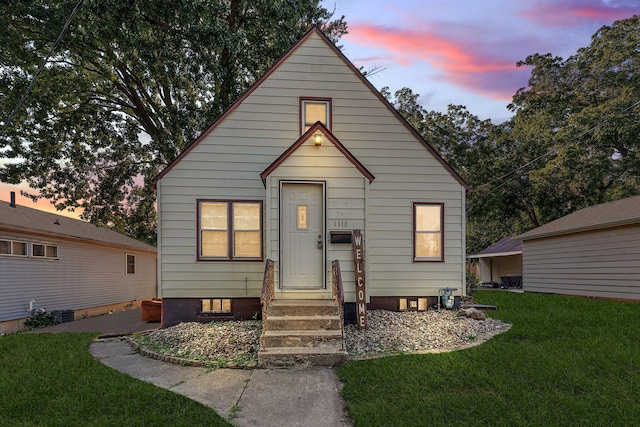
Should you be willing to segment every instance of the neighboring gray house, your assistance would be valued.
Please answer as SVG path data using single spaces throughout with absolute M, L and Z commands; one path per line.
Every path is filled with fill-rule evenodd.
M 82 221 L 18 205 L 0 200 L 0 334 L 14 332 L 21 329 L 24 319 L 30 316 L 29 309 L 44 308 L 47 312 L 64 311 L 68 319 L 72 313 L 76 317 L 96 315 L 127 306 L 139 305 L 139 301 L 156 296 L 156 248 L 113 231 Z
M 479 269 L 480 281 L 484 286 L 503 287 L 514 287 L 518 288 L 522 287 L 522 241 L 513 239 L 509 237 L 505 237 L 477 254 L 468 256 L 469 259 L 477 259 L 479 263 Z
M 640 300 L 640 195 L 629 198 L 585 208 L 534 229 L 515 238 L 523 242 L 523 281 L 524 291 L 573 295 L 613 299 Z

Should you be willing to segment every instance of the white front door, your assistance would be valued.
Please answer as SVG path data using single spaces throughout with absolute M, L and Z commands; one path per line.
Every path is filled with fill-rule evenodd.
M 310 289 L 324 289 L 324 193 L 322 184 L 310 183 L 283 183 L 281 197 L 281 266 L 282 288 L 291 290 Z

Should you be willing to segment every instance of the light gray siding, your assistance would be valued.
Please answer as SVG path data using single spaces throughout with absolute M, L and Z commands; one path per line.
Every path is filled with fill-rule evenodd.
M 525 291 L 636 300 L 640 300 L 640 225 L 615 228 L 524 241 L 523 267 L 524 271 L 523 286 Z
M 318 180 L 326 182 L 326 229 L 330 232 L 335 221 L 346 218 L 340 214 L 347 213 L 351 228 L 362 229 L 365 237 L 365 264 L 368 295 L 436 295 L 438 289 L 447 286 L 462 289 L 464 281 L 464 188 L 368 87 L 318 35 L 313 34 L 275 70 L 158 181 L 160 277 L 163 297 L 259 297 L 265 263 L 259 262 L 197 262 L 196 199 L 246 199 L 263 201 L 265 214 L 265 256 L 277 261 L 278 257 L 278 181 L 283 180 Z M 300 137 L 299 97 L 330 98 L 332 108 L 331 132 L 376 178 L 371 184 L 340 152 L 330 146 L 315 147 L 304 143 L 268 177 L 266 190 L 259 175 Z M 445 261 L 414 263 L 412 259 L 412 206 L 414 202 L 445 203 Z M 353 255 L 350 248 L 327 244 L 327 273 L 332 259 L 340 259 L 348 300 L 353 298 Z
M 56 310 L 77 310 L 150 298 L 156 296 L 156 253 L 85 243 L 70 240 L 4 232 L 0 232 L 1 238 L 14 238 L 22 241 L 58 245 L 58 259 L 36 259 L 32 257 L 0 256 L 0 321 L 4 321 L 24 318 L 30 315 L 27 311 L 31 300 L 35 300 L 35 308 L 43 308 L 48 312 Z M 136 258 L 135 274 L 127 274 L 126 265 L 126 254 L 133 254 Z

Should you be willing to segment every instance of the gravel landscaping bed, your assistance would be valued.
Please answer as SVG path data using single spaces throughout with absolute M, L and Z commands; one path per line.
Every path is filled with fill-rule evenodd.
M 369 310 L 367 314 L 367 330 L 358 330 L 356 325 L 345 325 L 345 343 L 347 351 L 353 359 L 360 359 L 402 353 L 430 352 L 452 350 L 479 343 L 498 333 L 508 330 L 511 325 L 490 318 L 480 321 L 464 317 L 456 317 L 457 311 L 395 312 L 380 310 Z M 134 343 L 141 348 L 163 356 L 197 361 L 206 366 L 237 366 L 250 367 L 255 366 L 260 345 L 261 321 L 246 321 L 214 322 L 208 323 L 188 322 L 140 336 L 134 339 Z

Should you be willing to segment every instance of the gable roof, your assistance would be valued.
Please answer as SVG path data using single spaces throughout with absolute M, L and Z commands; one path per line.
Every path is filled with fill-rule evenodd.
M 478 254 L 474 255 L 470 255 L 469 258 L 481 258 L 488 257 L 505 256 L 522 254 L 522 241 L 516 240 L 510 237 L 504 237 L 497 242 L 482 251 Z
M 567 234 L 636 224 L 640 224 L 640 195 L 628 198 L 588 207 L 575 212 L 548 223 L 515 237 L 520 240 L 526 240 Z
M 397 117 L 406 128 L 434 157 L 467 191 L 470 188 L 464 180 L 441 156 L 398 112 L 389 102 L 366 78 L 353 64 L 328 38 L 317 26 L 313 26 L 294 46 L 218 118 L 214 123 L 197 138 L 179 155 L 172 161 L 152 180 L 151 184 L 155 189 L 156 183 L 160 180 L 184 157 L 196 146 L 222 121 L 232 112 L 272 74 L 277 69 L 291 56 L 294 51 L 308 40 L 313 34 L 318 35 L 351 70 L 388 109 L 393 114 Z
M 361 172 L 369 181 L 371 183 L 375 178 L 366 168 L 366 167 L 359 162 L 357 158 L 350 153 L 344 146 L 328 129 L 328 128 L 318 121 L 307 131 L 291 146 L 284 152 L 270 165 L 260 174 L 262 180 L 264 184 L 268 176 L 307 140 L 316 133 L 322 134 L 329 141 L 355 166 L 357 170 Z
M 83 221 L 47 212 L 18 205 L 12 207 L 9 202 L 0 201 L 0 232 L 3 230 L 36 234 L 53 237 L 61 237 L 76 240 L 118 246 L 152 252 L 156 252 L 156 248 L 119 233 L 115 231 Z

